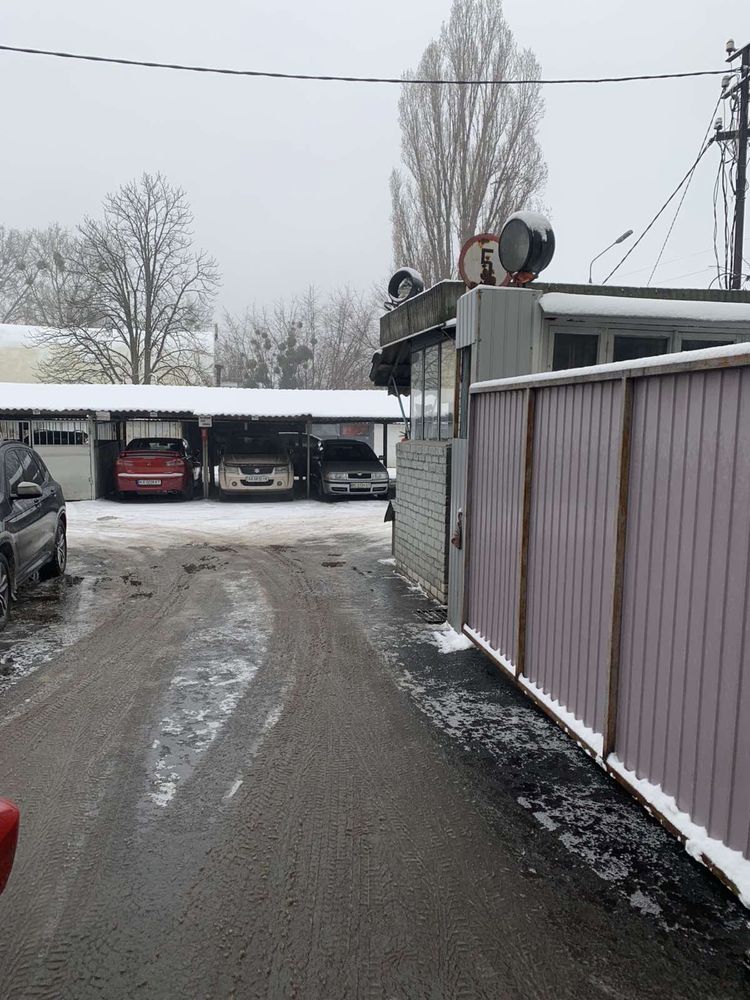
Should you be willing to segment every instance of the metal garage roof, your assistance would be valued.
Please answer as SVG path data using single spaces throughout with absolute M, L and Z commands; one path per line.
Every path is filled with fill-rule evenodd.
M 99 412 L 145 414 L 289 419 L 386 421 L 401 422 L 402 416 L 398 401 L 382 390 L 298 390 L 156 385 L 12 383 L 0 383 L 0 413 L 63 414 L 93 414 Z

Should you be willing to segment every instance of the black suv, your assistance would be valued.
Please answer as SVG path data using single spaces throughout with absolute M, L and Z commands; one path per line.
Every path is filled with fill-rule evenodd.
M 65 501 L 60 485 L 52 479 L 44 463 L 36 453 L 21 442 L 0 442 L 0 630 L 7 624 L 11 601 L 19 585 L 37 572 L 42 579 L 64 574 L 67 557 Z

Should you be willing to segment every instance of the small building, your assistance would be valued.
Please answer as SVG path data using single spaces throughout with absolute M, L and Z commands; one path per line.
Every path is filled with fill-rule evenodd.
M 637 288 L 537 283 L 521 288 L 480 286 L 468 292 L 462 282 L 444 281 L 398 306 L 381 318 L 380 351 L 373 360 L 371 381 L 411 400 L 410 436 L 397 447 L 398 494 L 393 548 L 398 569 L 448 608 L 451 622 L 459 625 L 462 604 L 463 551 L 450 543 L 465 506 L 471 383 L 485 380 L 567 369 L 750 341 L 750 293 L 700 290 Z
M 40 368 L 51 360 L 52 352 L 48 345 L 39 344 L 34 335 L 40 328 L 32 325 L 0 323 L 0 382 L 15 382 L 30 383 L 40 381 Z M 192 356 L 195 370 L 204 385 L 213 385 L 215 374 L 215 362 L 216 328 L 209 330 L 199 331 L 194 335 L 195 347 Z
M 380 390 L 287 390 L 158 385 L 7 383 L 0 383 L 0 439 L 22 440 L 38 451 L 70 500 L 92 499 L 109 494 L 114 490 L 114 461 L 121 448 L 133 437 L 159 435 L 183 437 L 196 449 L 202 447 L 202 429 L 207 430 L 204 457 L 204 480 L 209 483 L 223 437 L 237 431 L 262 427 L 289 434 L 355 437 L 367 441 L 387 461 L 403 428 L 403 410 L 398 400 Z

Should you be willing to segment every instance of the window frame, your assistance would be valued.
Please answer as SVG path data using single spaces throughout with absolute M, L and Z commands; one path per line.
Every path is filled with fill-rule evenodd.
M 440 335 L 424 341 L 411 349 L 411 402 L 410 437 L 414 440 L 451 441 L 456 433 L 457 409 L 457 399 L 458 351 L 452 338 Z M 426 352 L 437 347 L 437 388 L 436 435 L 425 438 L 425 397 L 427 389 L 426 378 Z M 443 360 L 446 349 L 452 351 L 456 359 L 454 366 L 452 385 L 443 387 Z M 417 364 L 421 366 L 421 404 L 419 414 L 415 416 L 414 395 L 415 384 L 414 369 Z M 443 393 L 444 388 L 448 397 L 450 406 L 450 433 L 444 437 L 442 415 Z

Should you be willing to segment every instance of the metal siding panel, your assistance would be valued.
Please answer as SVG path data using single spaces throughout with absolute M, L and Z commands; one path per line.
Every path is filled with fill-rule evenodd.
M 750 617 L 750 465 L 750 370 L 736 370 L 697 372 L 639 380 L 635 386 L 629 522 L 626 551 L 617 753 L 626 766 L 675 797 L 679 807 L 731 848 L 750 853 L 750 696 L 748 678 L 748 621 Z
M 526 672 L 528 677 L 592 728 L 601 732 L 603 723 L 614 548 L 616 470 L 619 438 L 613 414 L 619 411 L 622 388 L 618 381 L 537 389 L 537 424 L 535 434 L 535 461 L 532 485 L 529 567 L 529 610 Z
M 522 504 L 522 463 L 525 393 L 517 391 L 509 393 L 487 393 L 474 398 L 473 409 L 474 456 L 469 469 L 472 487 L 472 523 L 469 534 L 468 608 L 467 623 L 499 653 L 514 664 L 517 654 L 516 629 L 518 606 L 520 524 Z

